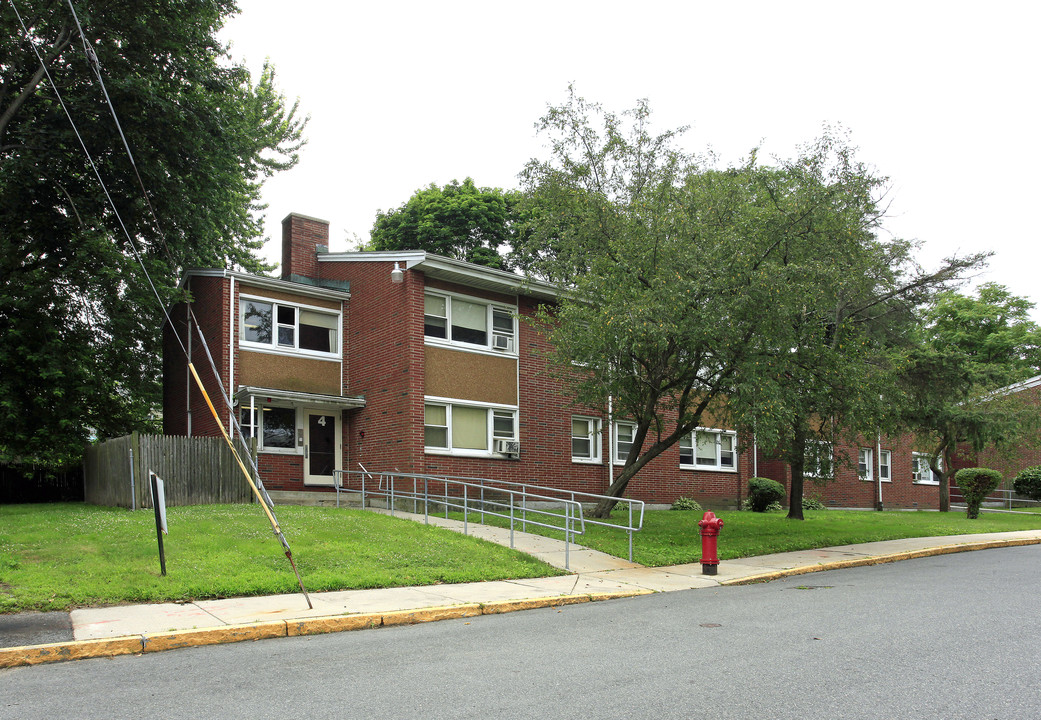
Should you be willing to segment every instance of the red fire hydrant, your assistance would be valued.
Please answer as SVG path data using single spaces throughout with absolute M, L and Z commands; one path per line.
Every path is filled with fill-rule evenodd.
M 723 525 L 723 521 L 715 516 L 713 512 L 709 511 L 704 514 L 702 519 L 698 524 L 701 529 L 702 545 L 702 557 L 700 561 L 705 575 L 716 575 L 719 562 L 717 551 L 717 539 L 720 529 Z

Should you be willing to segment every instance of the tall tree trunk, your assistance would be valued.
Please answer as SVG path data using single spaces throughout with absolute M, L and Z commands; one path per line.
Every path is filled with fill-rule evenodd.
M 616 506 L 627 487 L 629 481 L 635 473 L 635 466 L 626 465 L 623 469 L 619 476 L 612 481 L 606 493 L 609 497 L 602 498 L 588 515 L 592 518 L 603 519 L 609 518 L 612 509 Z
M 955 470 L 953 464 L 953 457 L 955 453 L 953 447 L 953 443 L 948 443 L 944 453 L 944 458 L 945 466 L 941 474 L 939 492 L 939 510 L 942 512 L 950 512 L 950 482 L 953 477 Z
M 791 476 L 790 480 L 789 503 L 789 508 L 787 519 L 804 520 L 802 501 L 803 497 L 806 435 L 805 428 L 797 420 L 793 428 L 792 454 L 789 463 Z

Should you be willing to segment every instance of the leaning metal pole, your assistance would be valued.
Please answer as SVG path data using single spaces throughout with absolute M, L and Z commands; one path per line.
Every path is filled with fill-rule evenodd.
M 189 362 L 188 367 L 214 418 L 239 467 L 264 510 L 272 526 L 274 532 L 285 550 L 285 554 L 295 574 L 302 592 L 310 610 L 313 606 L 292 556 L 290 547 L 271 509 L 247 470 L 234 446 L 193 364 Z

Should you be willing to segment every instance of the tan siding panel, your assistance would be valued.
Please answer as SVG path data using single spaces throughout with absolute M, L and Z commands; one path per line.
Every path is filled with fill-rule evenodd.
M 425 366 L 425 395 L 500 404 L 517 405 L 517 359 L 512 357 L 499 357 L 476 353 L 466 352 L 431 346 L 427 346 Z
M 340 362 L 267 353 L 250 352 L 242 348 L 239 357 L 239 382 L 244 385 L 332 395 L 340 395 Z

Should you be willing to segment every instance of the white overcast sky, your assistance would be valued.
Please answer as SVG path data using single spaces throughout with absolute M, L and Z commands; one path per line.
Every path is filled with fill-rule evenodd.
M 241 12 L 222 31 L 234 57 L 258 73 L 266 57 L 276 66 L 279 89 L 312 117 L 299 166 L 268 181 L 265 257 L 279 259 L 280 220 L 292 211 L 331 221 L 331 251 L 344 251 L 368 236 L 378 210 L 399 207 L 420 187 L 472 177 L 479 186 L 517 187 L 517 175 L 530 157 L 547 155 L 533 127 L 548 105 L 563 102 L 571 81 L 580 95 L 618 112 L 647 97 L 658 129 L 691 125 L 682 143 L 690 152 L 712 148 L 734 163 L 759 144 L 762 157 L 792 155 L 795 145 L 817 138 L 825 123 L 844 125 L 863 159 L 890 179 L 890 233 L 925 243 L 919 257 L 929 267 L 948 254 L 993 250 L 996 254 L 981 281 L 994 280 L 1041 305 L 1041 234 L 1037 217 L 1041 186 L 1038 115 L 1041 61 L 1041 4 L 1032 0 L 980 2 L 851 2 L 553 1 L 330 2 L 326 0 L 240 0 Z

